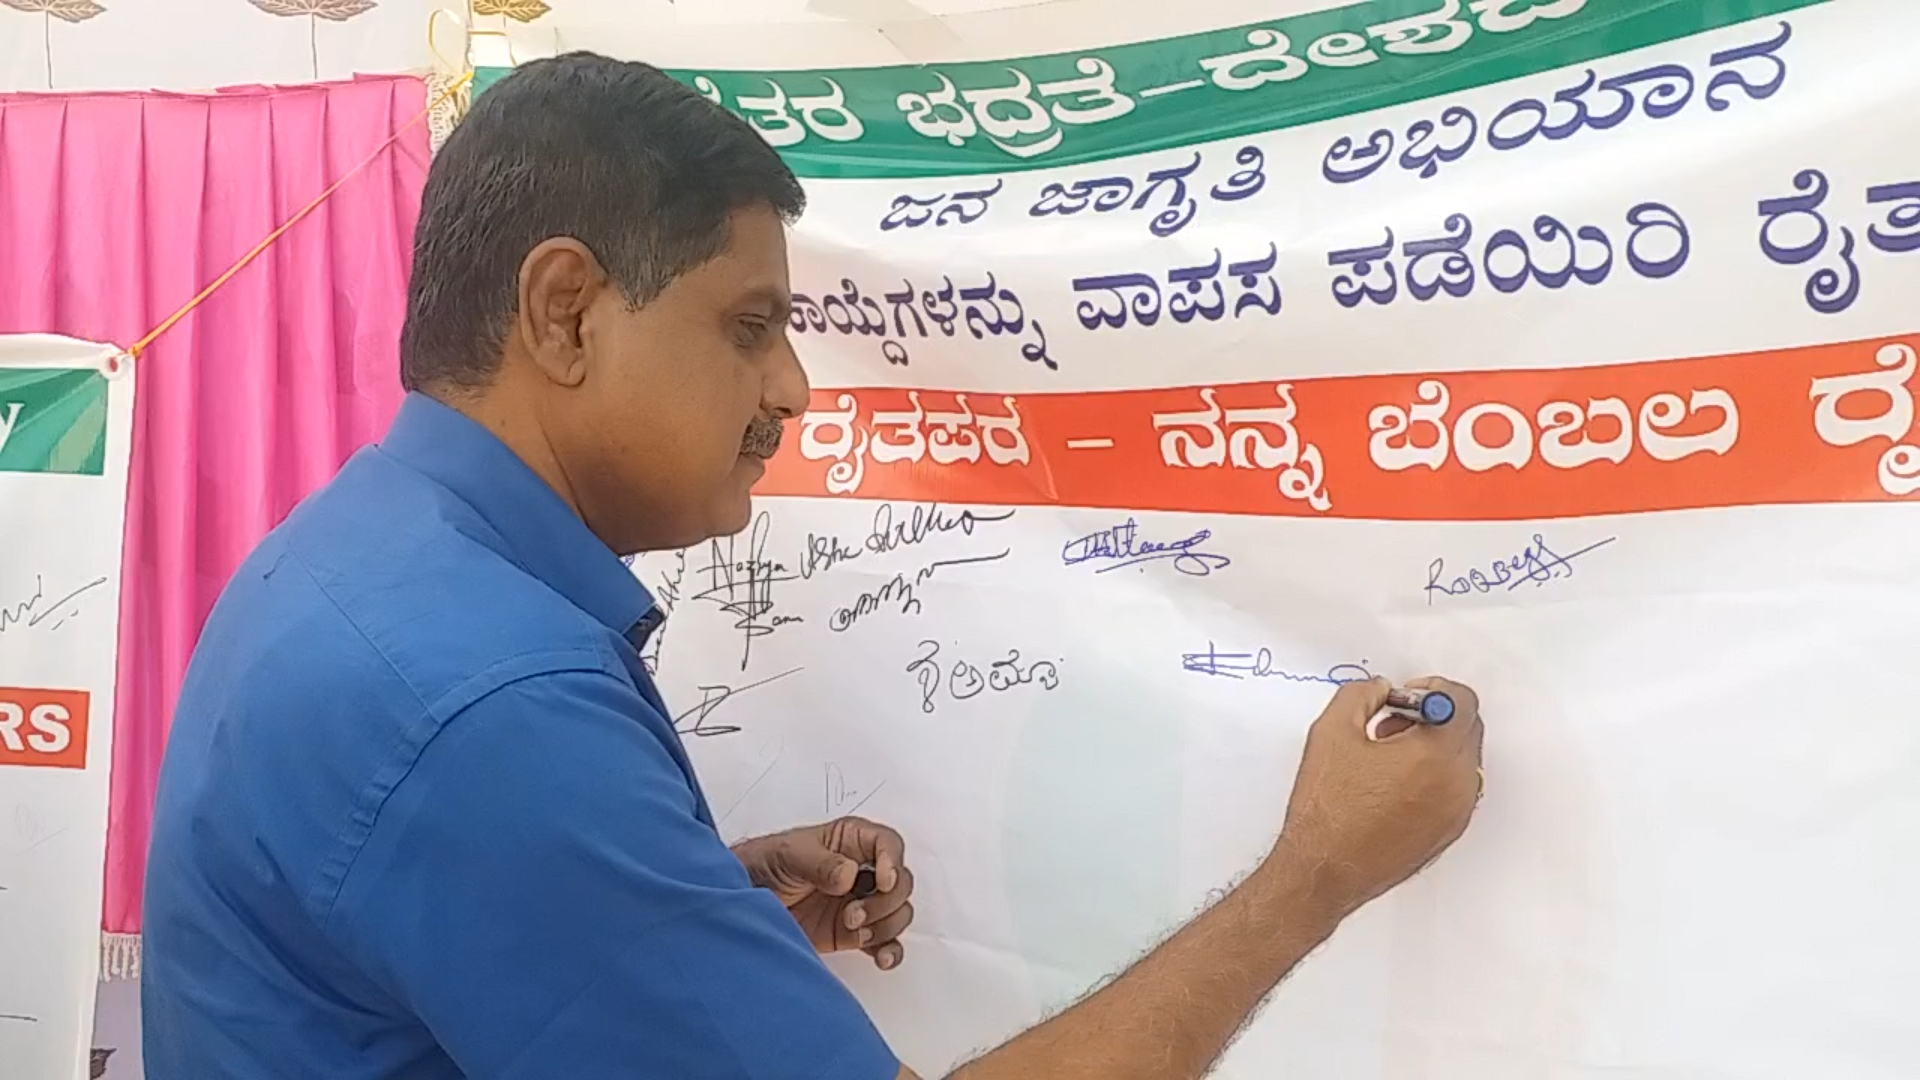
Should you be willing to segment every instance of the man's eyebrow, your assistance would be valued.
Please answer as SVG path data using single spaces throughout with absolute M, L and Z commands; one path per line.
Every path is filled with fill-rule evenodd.
M 769 308 L 771 317 L 777 320 L 785 320 L 790 316 L 792 309 L 792 299 L 789 291 L 773 286 L 762 286 L 750 290 L 743 298 L 742 303 L 764 304 Z

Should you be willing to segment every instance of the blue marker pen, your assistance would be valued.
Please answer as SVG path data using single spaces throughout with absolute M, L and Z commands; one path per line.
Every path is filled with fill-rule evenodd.
M 1437 726 L 1447 724 L 1455 716 L 1455 705 L 1451 697 L 1442 691 L 1433 691 L 1395 688 L 1388 693 L 1387 707 L 1396 711 L 1409 714 L 1423 724 Z

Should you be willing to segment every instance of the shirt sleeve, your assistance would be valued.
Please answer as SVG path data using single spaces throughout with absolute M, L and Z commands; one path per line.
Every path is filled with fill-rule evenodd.
M 387 800 L 340 891 L 327 924 L 356 960 L 424 1023 L 455 1063 L 473 1080 L 895 1080 L 899 1066 L 876 1029 L 771 893 L 756 887 L 713 829 L 697 818 L 694 791 L 661 740 L 670 730 L 625 681 L 600 671 L 545 674 L 497 690 L 446 722 Z

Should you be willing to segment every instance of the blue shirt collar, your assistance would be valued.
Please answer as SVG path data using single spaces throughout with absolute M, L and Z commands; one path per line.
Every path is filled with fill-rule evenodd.
M 626 566 L 519 456 L 481 425 L 440 402 L 417 392 L 407 395 L 379 450 L 445 487 L 474 508 L 506 544 L 500 553 L 558 592 L 588 614 L 623 636 L 641 628 L 635 648 L 658 621 L 653 598 Z

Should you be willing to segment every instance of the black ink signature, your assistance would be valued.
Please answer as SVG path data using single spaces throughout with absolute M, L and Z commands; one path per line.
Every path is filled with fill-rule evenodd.
M 966 701 L 990 689 L 998 694 L 1026 684 L 1036 684 L 1048 692 L 1059 686 L 1058 661 L 1044 660 L 1023 665 L 1018 649 L 1009 649 L 1007 658 L 993 662 L 985 673 L 964 658 L 954 663 L 943 674 L 937 642 L 923 639 L 918 647 L 927 651 L 910 662 L 904 670 L 914 675 L 921 689 L 923 713 L 931 714 L 936 710 L 935 700 L 942 690 L 953 700 Z
M 744 559 L 737 552 L 737 537 L 726 538 L 724 550 L 720 540 L 710 541 L 710 564 L 695 571 L 707 577 L 708 588 L 691 595 L 690 599 L 713 601 L 724 611 L 736 617 L 735 628 L 743 632 L 742 672 L 747 669 L 754 640 L 772 633 L 780 626 L 804 621 L 801 616 L 773 614 L 772 586 L 776 583 L 799 579 L 783 564 L 764 558 L 770 521 L 767 513 L 761 512 L 754 520 L 748 539 L 749 551 Z
M 679 549 L 675 554 L 675 568 L 669 573 L 663 573 L 655 593 L 656 602 L 665 614 L 670 616 L 681 597 L 681 589 L 687 570 L 687 549 Z M 649 675 L 657 675 L 659 660 L 666 634 L 666 622 L 655 628 L 641 657 L 643 666 Z
M 1137 521 L 1131 517 L 1124 523 L 1068 542 L 1062 549 L 1063 564 L 1071 566 L 1094 560 L 1113 560 L 1094 572 L 1101 573 L 1160 560 L 1170 560 L 1173 569 L 1190 576 L 1206 576 L 1231 564 L 1227 556 L 1196 550 L 1212 537 L 1210 530 L 1202 529 L 1184 539 L 1162 543 L 1139 539 Z
M 84 594 L 108 583 L 108 577 L 99 577 L 49 603 L 45 603 L 44 584 L 41 575 L 35 575 L 36 585 L 34 593 L 26 600 L 15 605 L 0 608 L 0 634 L 19 625 L 32 628 L 40 625 L 44 620 L 57 615 L 58 619 L 48 629 L 57 629 L 69 618 L 78 614 L 77 609 L 69 610 L 69 605 Z
M 1435 593 L 1452 596 L 1491 592 L 1496 586 L 1505 586 L 1508 591 L 1530 582 L 1538 587 L 1558 578 L 1573 576 L 1572 560 L 1613 542 L 1618 538 L 1610 537 L 1563 556 L 1550 549 L 1541 535 L 1537 533 L 1532 536 L 1532 544 L 1513 557 L 1495 562 L 1487 574 L 1475 568 L 1445 584 L 1442 580 L 1445 575 L 1445 560 L 1437 558 L 1429 565 L 1429 577 L 1424 589 L 1428 605 L 1432 604 Z
M 732 687 L 722 684 L 702 685 L 696 688 L 703 694 L 699 704 L 675 716 L 674 729 L 678 734 L 705 737 L 733 734 L 743 730 L 739 725 L 719 724 L 708 724 L 708 720 L 717 709 L 735 696 L 769 684 L 797 673 L 803 669 L 795 668 L 742 686 Z M 692 717 L 691 725 L 687 724 L 688 717 Z
M 835 609 L 829 619 L 829 628 L 834 631 L 845 631 L 866 615 L 874 614 L 884 606 L 896 604 L 901 615 L 918 615 L 922 607 L 914 591 L 926 583 L 942 568 L 997 561 L 1010 555 L 1010 548 L 995 554 L 935 561 L 915 572 L 910 580 L 905 573 L 896 573 L 877 589 L 857 596 L 851 605 Z
M 675 567 L 670 573 L 662 573 L 656 593 L 656 599 L 669 615 L 680 599 L 682 586 L 687 570 L 687 549 L 680 549 L 675 552 Z
M 1274 668 L 1271 651 L 1263 647 L 1254 653 L 1220 653 L 1210 641 L 1206 652 L 1182 654 L 1182 668 L 1186 671 L 1237 679 L 1250 678 L 1276 678 L 1293 682 L 1337 685 L 1368 680 L 1374 677 L 1363 661 L 1357 664 L 1345 663 L 1334 666 L 1324 673 L 1296 673 Z

